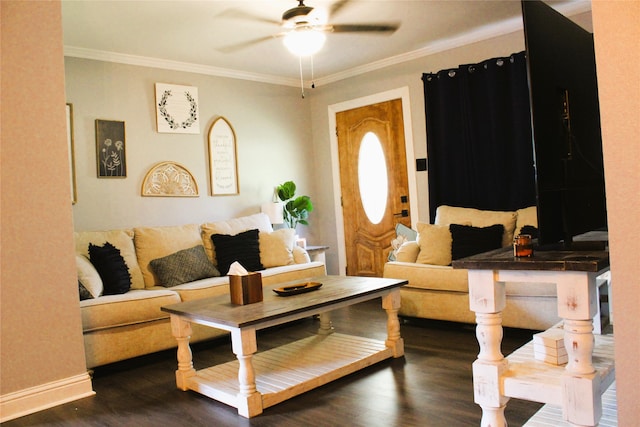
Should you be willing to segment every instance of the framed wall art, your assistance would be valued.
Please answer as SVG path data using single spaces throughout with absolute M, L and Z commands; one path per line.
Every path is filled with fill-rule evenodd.
M 162 133 L 200 134 L 200 126 L 198 106 L 198 92 L 197 87 L 166 84 L 162 83 L 155 83 L 157 132 Z
M 208 136 L 210 179 L 210 183 L 211 195 L 234 195 L 239 193 L 236 141 L 235 133 L 229 122 L 223 117 L 219 117 L 212 123 Z
M 68 150 L 70 170 L 70 179 L 72 204 L 75 204 L 77 201 L 77 189 L 76 184 L 75 161 L 74 135 L 73 120 L 73 105 L 69 103 L 66 103 L 66 118 L 67 136 Z
M 126 178 L 126 173 L 125 129 L 125 121 L 117 121 L 96 119 L 95 124 L 96 129 L 97 173 L 98 178 Z

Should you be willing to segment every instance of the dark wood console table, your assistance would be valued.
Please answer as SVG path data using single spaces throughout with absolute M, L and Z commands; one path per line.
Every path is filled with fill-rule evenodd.
M 481 426 L 507 426 L 503 410 L 511 397 L 562 406 L 563 418 L 573 425 L 596 426 L 602 414 L 601 396 L 614 380 L 613 336 L 594 336 L 592 319 L 598 311 L 597 277 L 609 271 L 609 257 L 607 251 L 537 251 L 532 258 L 514 258 L 512 248 L 505 248 L 454 261 L 452 267 L 468 269 L 470 309 L 476 313 L 476 335 L 481 349 L 473 366 L 474 400 L 483 410 Z M 535 360 L 531 342 L 505 359 L 501 352 L 502 328 L 502 312 L 506 305 L 505 282 L 536 283 L 556 283 L 558 302 L 558 316 L 563 318 L 564 340 L 569 361 L 566 366 L 556 366 Z

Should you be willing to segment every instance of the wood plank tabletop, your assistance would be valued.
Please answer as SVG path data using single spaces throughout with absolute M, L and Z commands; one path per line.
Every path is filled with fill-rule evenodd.
M 515 257 L 511 247 L 507 247 L 453 261 L 451 266 L 455 269 L 498 270 L 522 270 L 555 271 L 571 271 L 598 272 L 609 267 L 609 251 L 534 250 L 533 257 Z
M 244 305 L 232 305 L 229 294 L 174 304 L 162 307 L 162 311 L 182 316 L 190 319 L 212 322 L 236 328 L 240 328 L 278 319 L 298 313 L 314 311 L 342 302 L 356 299 L 369 295 L 373 298 L 378 294 L 400 287 L 408 283 L 406 280 L 383 278 L 344 276 L 321 276 L 263 287 L 263 302 Z M 278 296 L 272 289 L 298 284 L 306 282 L 317 282 L 322 283 L 322 287 L 310 292 L 287 296 Z

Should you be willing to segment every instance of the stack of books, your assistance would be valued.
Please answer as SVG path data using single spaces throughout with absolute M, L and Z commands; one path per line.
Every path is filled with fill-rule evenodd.
M 536 360 L 538 360 L 555 365 L 562 365 L 568 362 L 567 352 L 564 343 L 564 331 L 561 323 L 541 333 L 534 334 L 533 338 L 534 350 L 534 356 Z

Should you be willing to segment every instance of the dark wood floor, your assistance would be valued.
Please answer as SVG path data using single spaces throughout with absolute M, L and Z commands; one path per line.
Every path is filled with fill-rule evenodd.
M 235 409 L 192 392 L 182 392 L 175 387 L 176 351 L 162 352 L 99 368 L 94 371 L 93 386 L 97 395 L 4 423 L 3 427 L 44 426 L 281 426 L 433 426 L 455 427 L 480 425 L 481 410 L 473 401 L 471 365 L 479 351 L 473 326 L 404 318 L 400 329 L 405 342 L 405 357 L 383 362 L 267 409 L 263 414 L 250 420 L 239 416 Z M 383 339 L 386 335 L 386 316 L 381 309 L 379 299 L 334 312 L 333 323 L 338 331 Z M 258 335 L 259 351 L 315 333 L 319 323 L 317 319 L 309 318 L 283 326 L 262 331 Z M 199 369 L 233 359 L 228 338 L 192 345 L 195 369 Z M 506 417 L 511 427 L 522 426 L 542 405 L 512 399 L 507 406 Z M 506 355 L 531 339 L 535 331 L 504 329 L 503 351 Z

